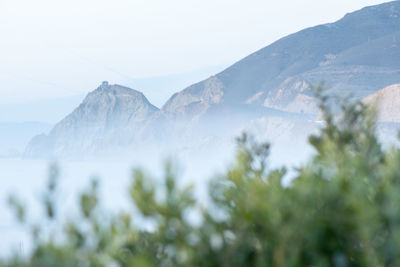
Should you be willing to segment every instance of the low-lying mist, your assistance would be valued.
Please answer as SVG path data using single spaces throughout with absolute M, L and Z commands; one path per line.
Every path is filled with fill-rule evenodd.
M 55 157 L 32 158 L 24 157 L 0 159 L 0 167 L 2 179 L 2 185 L 0 189 L 0 208 L 1 224 L 0 229 L 2 240 L 0 247 L 0 254 L 9 255 L 13 250 L 20 254 L 29 251 L 30 241 L 26 232 L 21 229 L 13 218 L 6 200 L 10 194 L 19 196 L 29 207 L 29 216 L 38 220 L 43 216 L 44 212 L 41 208 L 42 193 L 46 183 L 50 166 L 56 164 L 60 172 L 60 180 L 58 196 L 61 216 L 73 216 L 76 211 L 78 196 L 90 183 L 93 178 L 99 181 L 102 205 L 113 213 L 123 208 L 129 209 L 127 189 L 132 177 L 133 168 L 139 168 L 150 174 L 156 181 L 162 182 L 165 162 L 170 161 L 176 167 L 182 184 L 194 184 L 196 191 L 196 197 L 201 201 L 206 201 L 205 191 L 210 179 L 222 173 L 232 162 L 234 158 L 236 145 L 235 138 L 245 131 L 253 135 L 260 141 L 270 141 L 272 145 L 269 163 L 272 168 L 285 164 L 289 166 L 298 166 L 312 151 L 307 142 L 308 128 L 303 125 L 308 121 L 298 120 L 289 121 L 278 117 L 262 117 L 241 127 L 237 126 L 237 121 L 224 119 L 214 119 L 207 125 L 203 124 L 198 127 L 182 128 L 180 136 L 176 130 L 174 135 L 167 133 L 170 138 L 167 142 L 150 145 L 146 142 L 119 149 L 118 152 L 110 150 L 104 151 L 96 156 L 92 154 L 70 155 L 66 157 Z
M 254 119 L 235 117 L 226 118 L 220 117 L 208 118 L 206 122 L 189 124 L 183 121 L 176 121 L 174 126 L 158 134 L 164 137 L 152 143 L 148 139 L 133 145 L 100 151 L 96 154 L 82 150 L 80 154 L 69 154 L 39 158 L 23 157 L 6 158 L 0 159 L 0 165 L 2 184 L 0 188 L 0 232 L 2 239 L 0 246 L 0 254 L 9 256 L 11 252 L 26 253 L 30 248 L 30 240 L 26 231 L 22 230 L 13 218 L 6 200 L 10 194 L 20 196 L 29 207 L 28 215 L 38 221 L 44 214 L 41 205 L 42 198 L 50 167 L 55 164 L 60 171 L 60 182 L 57 199 L 61 218 L 74 216 L 77 211 L 78 195 L 95 179 L 99 181 L 100 197 L 103 207 L 115 214 L 122 209 L 129 210 L 134 207 L 129 206 L 127 189 L 131 181 L 133 168 L 139 168 L 151 175 L 155 181 L 163 183 L 164 165 L 169 160 L 178 170 L 179 182 L 183 185 L 192 183 L 195 187 L 196 198 L 201 201 L 207 201 L 206 190 L 210 179 L 222 174 L 233 161 L 235 155 L 236 143 L 235 139 L 243 132 L 253 135 L 258 142 L 271 142 L 271 151 L 268 163 L 269 168 L 284 166 L 289 167 L 286 179 L 288 181 L 296 174 L 296 168 L 304 163 L 314 151 L 308 143 L 308 136 L 316 131 L 324 124 L 306 116 L 282 116 L 282 114 L 267 115 Z M 395 141 L 386 137 L 394 137 L 399 125 L 381 125 L 377 127 L 381 139 Z

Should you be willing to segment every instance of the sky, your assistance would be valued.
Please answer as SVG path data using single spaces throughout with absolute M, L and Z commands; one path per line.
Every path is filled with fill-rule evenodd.
M 188 83 L 215 73 L 255 51 L 286 35 L 310 26 L 336 21 L 348 13 L 369 5 L 377 4 L 390 1 L 374 0 L 245 0 L 106 0 L 0 0 L 0 113 L 2 106 L 17 105 L 82 95 L 94 89 L 104 80 L 114 83 L 125 84 L 142 91 L 148 96 L 150 101 L 159 106 L 166 101 L 170 94 L 183 88 L 172 88 L 167 83 L 164 89 L 161 82 L 153 87 L 137 88 L 142 83 L 134 81 L 164 81 L 160 77 L 175 77 Z M 7 114 L 0 114 L 1 121 Z

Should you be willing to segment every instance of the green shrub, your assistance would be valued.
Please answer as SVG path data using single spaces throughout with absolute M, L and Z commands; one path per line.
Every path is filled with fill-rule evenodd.
M 375 134 L 374 116 L 361 102 L 345 100 L 341 102 L 340 114 L 336 115 L 330 109 L 329 100 L 321 89 L 317 88 L 316 93 L 325 123 L 319 134 L 309 138 L 316 152 L 305 165 L 298 169 L 294 178 L 287 186 L 283 183 L 286 173 L 286 168 L 270 170 L 267 166 L 269 145 L 256 143 L 253 138 L 243 135 L 238 141 L 236 160 L 225 174 L 213 180 L 209 187 L 210 204 L 206 207 L 200 205 L 193 196 L 193 187 L 180 188 L 177 184 L 173 165 L 167 163 L 163 187 L 156 186 L 140 169 L 135 171 L 130 191 L 131 200 L 141 216 L 154 227 L 154 231 L 144 231 L 134 225 L 136 213 L 107 214 L 98 204 L 97 183 L 93 183 L 80 199 L 81 219 L 63 223 L 61 233 L 43 234 L 42 229 L 35 227 L 33 232 L 34 248 L 32 254 L 26 259 L 15 258 L 4 263 L 4 266 L 231 266 L 400 266 L 400 149 L 383 150 Z M 49 220 L 53 220 L 57 212 L 53 203 L 57 182 L 57 172 L 53 172 L 44 203 Z M 12 197 L 11 202 L 22 223 L 26 222 L 24 208 Z M 201 213 L 201 223 L 195 224 L 187 219 L 190 212 Z

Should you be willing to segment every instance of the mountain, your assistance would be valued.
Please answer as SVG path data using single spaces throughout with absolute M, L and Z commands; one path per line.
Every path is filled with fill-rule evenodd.
M 376 105 L 378 113 L 377 116 L 378 122 L 385 123 L 400 123 L 400 84 L 395 84 L 390 86 L 389 86 L 380 90 L 365 98 L 364 102 L 368 104 Z
M 110 85 L 105 82 L 98 88 L 87 96 L 81 105 L 54 127 L 48 135 L 37 136 L 31 141 L 26 150 L 27 156 L 59 156 L 87 154 L 94 155 L 110 151 L 148 151 L 152 147 L 159 151 L 161 146 L 168 146 L 173 149 L 192 150 L 196 151 L 200 146 L 221 147 L 243 130 L 258 132 L 265 132 L 264 137 L 271 141 L 276 141 L 275 147 L 286 155 L 295 155 L 304 150 L 304 145 L 298 147 L 300 135 L 302 140 L 317 127 L 318 110 L 308 85 L 323 82 L 329 87 L 330 92 L 337 94 L 353 94 L 355 98 L 362 99 L 385 87 L 399 82 L 400 70 L 400 0 L 366 8 L 347 15 L 339 21 L 306 29 L 283 38 L 241 60 L 220 73 L 176 93 L 168 100 L 160 110 L 151 104 L 142 93 L 119 85 Z
M 143 127 L 151 116 L 158 111 L 158 108 L 152 105 L 142 93 L 126 87 L 118 85 L 109 85 L 108 82 L 104 82 L 97 89 L 87 95 L 81 104 L 69 115 L 61 121 L 52 129 L 48 135 L 39 135 L 32 139 L 25 152 L 26 156 L 45 156 L 54 155 L 61 156 L 65 154 L 71 155 L 88 154 L 94 154 L 105 149 L 115 146 L 122 146 L 133 143 L 134 138 L 139 138 Z
M 245 104 L 263 106 L 290 112 L 315 114 L 317 110 L 308 87 L 309 84 L 324 82 L 334 93 L 354 93 L 356 97 L 361 98 L 383 87 L 397 82 L 400 75 L 400 0 L 389 3 L 368 7 L 347 15 L 337 22 L 313 27 L 285 37 L 245 58 L 218 74 L 191 86 L 172 96 L 162 108 L 165 112 L 178 115 L 188 114 L 193 117 L 203 114 L 213 106 L 218 105 L 236 106 Z

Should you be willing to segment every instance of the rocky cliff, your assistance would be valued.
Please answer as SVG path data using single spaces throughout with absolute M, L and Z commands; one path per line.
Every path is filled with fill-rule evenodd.
M 31 141 L 26 150 L 26 155 L 31 156 L 37 156 L 41 155 L 46 156 L 54 155 L 58 156 L 69 155 L 78 155 L 83 153 L 92 154 L 114 146 L 121 146 L 132 143 L 135 138 L 139 138 L 144 126 L 148 120 L 158 109 L 150 103 L 142 93 L 126 87 L 118 85 L 110 85 L 105 81 L 97 89 L 87 95 L 81 104 L 69 115 L 61 121 L 52 129 L 48 135 L 41 135 L 36 137 Z

